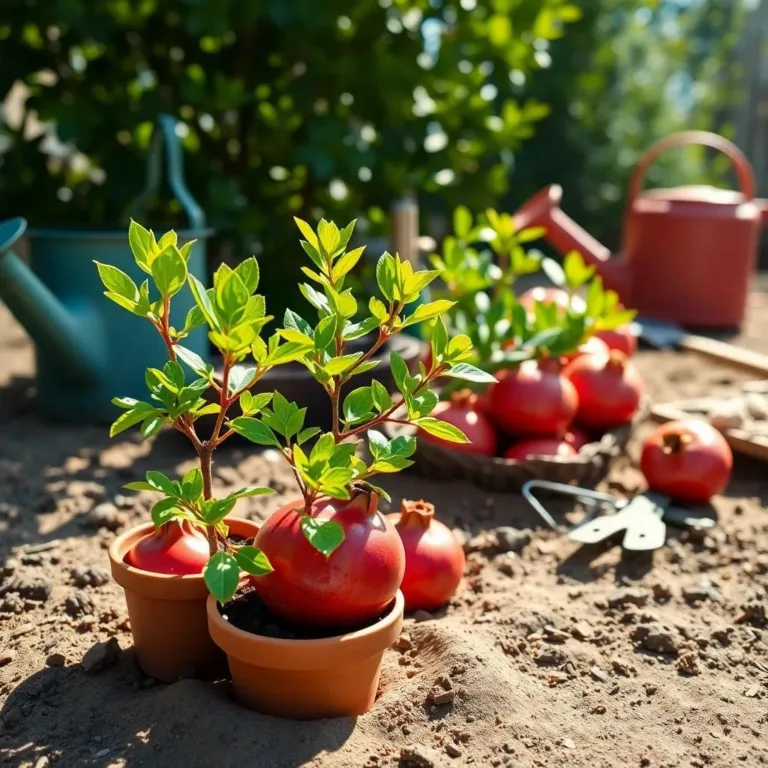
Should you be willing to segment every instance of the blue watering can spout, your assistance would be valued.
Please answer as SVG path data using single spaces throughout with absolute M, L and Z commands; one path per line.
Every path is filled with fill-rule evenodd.
M 95 345 L 89 345 L 87 329 L 83 327 L 23 261 L 10 249 L 26 230 L 27 222 L 22 218 L 14 218 L 0 223 L 0 298 L 51 362 L 61 379 L 85 386 L 96 382 L 103 373 L 105 362 Z

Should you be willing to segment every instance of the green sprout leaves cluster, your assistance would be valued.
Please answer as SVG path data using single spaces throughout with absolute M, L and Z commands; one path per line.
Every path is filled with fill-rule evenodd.
M 455 303 L 444 316 L 451 335 L 461 334 L 467 336 L 472 350 L 467 359 L 482 370 L 494 372 L 533 358 L 564 355 L 574 350 L 598 330 L 618 328 L 634 319 L 635 312 L 621 307 L 617 293 L 605 289 L 594 267 L 586 264 L 580 254 L 574 251 L 567 254 L 562 265 L 535 250 L 526 252 L 524 246 L 542 237 L 546 231 L 539 226 L 518 230 L 513 216 L 490 210 L 475 222 L 467 209 L 460 207 L 454 213 L 454 234 L 445 239 L 441 254 L 431 256 L 431 264 L 441 271 L 441 287 L 432 291 L 434 295 Z M 515 293 L 514 286 L 519 277 L 542 271 L 552 284 L 566 292 L 569 298 L 568 307 L 564 308 L 553 302 L 534 301 L 532 308 L 522 306 Z M 438 325 L 433 326 L 433 348 L 435 334 L 442 335 Z
M 144 481 L 129 483 L 128 489 L 160 493 L 151 513 L 155 527 L 178 523 L 205 530 L 211 556 L 202 574 L 211 592 L 221 603 L 233 597 L 243 572 L 259 577 L 272 571 L 266 555 L 253 546 L 230 543 L 226 521 L 240 498 L 273 493 L 268 487 L 246 487 L 217 499 L 212 492 L 213 451 L 234 434 L 278 450 L 293 472 L 302 496 L 300 529 L 310 545 L 329 557 L 345 539 L 337 522 L 317 519 L 313 513 L 321 499 L 349 499 L 351 484 L 364 484 L 385 497 L 385 492 L 369 482 L 373 475 L 399 471 L 411 465 L 416 446 L 414 436 L 387 437 L 376 428 L 388 422 L 411 423 L 431 434 L 462 443 L 467 439 L 458 429 L 430 415 L 439 401 L 431 386 L 441 376 L 473 382 L 493 382 L 493 376 L 473 364 L 472 340 L 467 334 L 449 334 L 440 316 L 455 307 L 450 297 L 417 305 L 422 290 L 440 275 L 440 269 L 418 271 L 396 254 L 383 253 L 376 266 L 378 294 L 362 307 L 345 282 L 363 254 L 364 247 L 348 249 L 356 222 L 342 228 L 322 219 L 316 230 L 297 218 L 302 247 L 310 263 L 301 269 L 309 281 L 299 288 L 317 316 L 311 321 L 288 309 L 281 327 L 267 335 L 266 299 L 257 293 L 260 267 L 253 256 L 234 268 L 219 266 L 209 289 L 186 268 L 192 243 L 180 245 L 174 231 L 156 239 L 153 232 L 132 221 L 128 239 L 137 267 L 149 276 L 138 286 L 129 275 L 110 265 L 96 263 L 108 298 L 153 325 L 165 343 L 168 359 L 162 368 L 146 369 L 147 397 L 141 400 L 120 396 L 112 401 L 122 411 L 109 430 L 113 436 L 136 425 L 145 439 L 167 426 L 184 434 L 195 448 L 200 464 L 176 480 L 151 470 Z M 304 365 L 328 395 L 333 418 L 330 432 L 305 424 L 307 409 L 276 392 L 255 392 L 254 387 L 269 370 L 290 363 Z M 391 337 L 412 324 L 433 321 L 432 365 L 411 371 L 404 360 L 385 346 Z M 206 326 L 209 340 L 222 358 L 218 369 L 183 344 L 191 330 Z M 182 290 L 190 290 L 195 303 L 180 329 L 170 324 L 172 298 Z M 397 391 L 392 393 L 378 381 L 355 387 L 354 377 L 388 363 Z M 216 417 L 209 434 L 200 435 L 198 421 L 203 416 Z M 349 341 L 371 339 L 366 351 L 347 351 Z M 370 457 L 364 459 L 359 448 L 366 432 Z M 240 415 L 229 414 L 235 404 Z

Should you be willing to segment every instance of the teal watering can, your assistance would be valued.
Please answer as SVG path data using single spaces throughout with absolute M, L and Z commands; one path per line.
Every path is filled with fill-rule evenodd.
M 147 276 L 136 266 L 128 244 L 127 221 L 125 229 L 114 231 L 38 230 L 28 231 L 29 267 L 10 249 L 26 231 L 26 220 L 17 218 L 0 223 L 0 297 L 36 343 L 38 409 L 43 416 L 55 420 L 104 423 L 113 421 L 120 413 L 110 402 L 115 395 L 146 399 L 145 367 L 161 367 L 168 354 L 158 333 L 147 320 L 130 314 L 106 298 L 93 260 L 116 266 L 140 284 Z M 206 242 L 213 232 L 206 227 L 205 215 L 186 187 L 183 171 L 183 156 L 174 118 L 161 115 L 149 148 L 147 186 L 131 206 L 126 217 L 140 219 L 140 213 L 161 188 L 163 144 L 169 185 L 189 219 L 189 228 L 178 232 L 179 245 L 196 238 L 188 263 L 188 271 L 207 284 Z M 185 289 L 174 297 L 171 318 L 173 326 L 180 328 L 195 299 Z M 210 355 L 205 329 L 198 328 L 185 339 L 184 345 L 205 359 Z

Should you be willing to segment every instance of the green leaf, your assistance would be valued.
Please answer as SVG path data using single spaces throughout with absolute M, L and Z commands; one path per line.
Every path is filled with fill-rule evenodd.
M 391 302 L 395 300 L 396 270 L 396 264 L 394 259 L 389 253 L 385 252 L 380 258 L 377 263 L 376 270 L 377 283 L 382 294 L 387 301 Z
M 131 220 L 128 233 L 129 243 L 132 253 L 137 264 L 144 272 L 151 274 L 149 252 L 152 241 L 152 234 L 142 226 L 133 220 Z
M 313 337 L 298 330 L 287 328 L 277 330 L 281 337 L 287 341 L 295 342 L 302 345 L 310 348 L 314 346 L 315 343 Z
M 202 516 L 205 522 L 210 525 L 215 525 L 226 517 L 232 510 L 236 504 L 237 498 L 232 495 L 225 498 L 216 500 L 209 500 L 205 502 L 202 511 Z
M 100 277 L 107 291 L 120 296 L 132 302 L 138 302 L 139 298 L 138 288 L 131 278 L 125 273 L 119 269 L 113 266 L 100 263 L 101 262 L 95 262 Z
M 181 482 L 183 497 L 192 502 L 197 501 L 203 492 L 203 476 L 200 468 L 193 468 L 184 475 Z
M 351 221 L 348 225 L 341 230 L 339 239 L 339 243 L 337 248 L 342 250 L 346 248 L 353 233 L 356 225 L 357 219 Z
M 372 359 L 359 364 L 351 371 L 347 375 L 348 379 L 349 378 L 360 375 L 372 370 L 378 366 L 381 360 L 376 359 Z
M 321 269 L 325 268 L 324 260 L 317 247 L 306 241 L 302 240 L 300 243 L 302 248 L 316 266 Z
M 236 499 L 248 497 L 253 497 L 272 494 L 276 492 L 272 489 L 267 487 L 253 486 L 247 486 L 229 495 L 230 498 L 234 498 Z
M 344 400 L 343 407 L 344 421 L 350 424 L 356 423 L 373 416 L 374 401 L 371 387 L 367 386 L 358 388 L 349 393 Z
M 164 498 L 154 504 L 151 510 L 151 518 L 154 525 L 158 528 L 178 516 L 183 510 L 179 508 L 179 504 L 177 498 Z
M 298 435 L 295 441 L 300 445 L 304 443 L 316 435 L 320 433 L 320 428 L 316 427 L 310 427 L 302 430 Z
M 185 385 L 185 379 L 183 370 L 179 364 L 174 361 L 169 360 L 163 367 L 163 372 L 170 382 L 171 381 L 177 390 L 179 390 Z
M 542 238 L 546 233 L 546 228 L 542 227 L 529 227 L 517 233 L 516 240 L 521 244 Z
M 137 302 L 133 301 L 113 292 L 107 291 L 104 295 L 118 305 L 138 316 L 144 317 L 148 314 L 148 310 Z
M 470 442 L 464 433 L 456 427 L 448 423 L 432 417 L 422 417 L 413 422 L 426 432 L 432 435 L 451 442 L 462 443 L 466 443 Z
M 369 443 L 369 449 L 374 459 L 376 459 L 390 455 L 390 443 L 382 433 L 377 430 L 371 429 L 367 431 L 367 435 Z
M 260 271 L 258 263 L 255 257 L 251 256 L 240 263 L 234 270 L 244 285 L 249 295 L 253 294 L 258 287 L 260 275 Z
M 194 275 L 189 274 L 188 278 L 189 284 L 197 305 L 205 318 L 206 321 L 211 328 L 219 330 L 220 327 L 215 308 L 207 291 L 201 282 L 194 276 Z
M 127 397 L 115 397 L 110 401 L 115 405 L 124 409 L 131 409 L 141 402 L 133 398 Z M 145 404 L 149 408 L 153 408 L 149 404 Z
M 179 292 L 187 280 L 187 271 L 186 262 L 175 245 L 169 245 L 163 249 L 157 257 L 152 261 L 151 272 L 158 290 L 162 296 L 172 296 Z
M 374 317 L 369 317 L 357 323 L 347 323 L 343 333 L 342 338 L 346 341 L 358 339 L 370 333 L 380 326 L 380 321 Z
M 421 305 L 408 317 L 404 319 L 401 327 L 404 328 L 440 315 L 455 306 L 455 302 L 447 300 L 438 300 Z
M 260 550 L 252 546 L 242 546 L 235 549 L 235 557 L 240 569 L 250 574 L 258 576 L 266 574 L 274 570 L 265 554 Z
M 410 379 L 407 365 L 402 357 L 398 354 L 394 352 L 390 352 L 390 365 L 394 379 L 399 391 L 403 393 L 408 391 L 407 386 L 409 377 Z
M 586 265 L 580 253 L 574 250 L 567 253 L 564 258 L 564 270 L 567 284 L 573 291 L 579 288 L 592 278 L 595 272 L 595 267 Z
M 566 285 L 566 275 L 560 264 L 555 260 L 548 258 L 544 258 L 541 262 L 541 268 L 554 286 L 561 288 Z
M 158 247 L 160 251 L 161 251 L 170 245 L 176 246 L 178 241 L 177 235 L 175 231 L 169 230 L 162 236 L 158 242 Z
M 215 290 L 215 295 L 217 315 L 226 327 L 232 327 L 238 324 L 244 313 L 249 296 L 248 290 L 242 280 L 236 272 L 231 272 L 218 280 Z
M 438 318 L 433 327 L 430 341 L 432 354 L 433 365 L 437 365 L 446 353 L 448 342 L 448 333 L 444 322 L 442 318 Z
M 294 220 L 306 241 L 316 249 L 319 248 L 319 243 L 314 231 L 310 225 L 305 221 L 294 216 Z
M 341 545 L 344 539 L 344 530 L 340 524 L 334 521 L 320 521 L 305 514 L 301 519 L 300 526 L 303 534 L 311 545 L 319 552 L 328 557 Z
M 496 377 L 474 366 L 467 363 L 459 363 L 454 365 L 448 370 L 444 371 L 442 375 L 448 377 L 479 383 L 496 383 Z
M 150 414 L 154 413 L 156 409 L 152 406 L 146 403 L 139 402 L 134 407 L 120 415 L 111 425 L 109 433 L 110 437 L 114 437 L 129 428 L 145 420 Z
M 312 326 L 299 315 L 290 309 L 286 309 L 283 322 L 285 329 L 292 329 L 310 337 L 313 332 Z
M 238 417 L 228 422 L 228 426 L 234 431 L 254 443 L 264 445 L 280 447 L 280 442 L 272 429 L 260 420 L 248 417 Z
M 152 470 L 146 472 L 146 479 L 147 483 L 157 490 L 163 493 L 167 496 L 173 497 L 177 495 L 172 482 L 168 477 L 161 472 Z
M 322 248 L 326 253 L 330 255 L 334 253 L 339 243 L 340 237 L 340 233 L 335 223 L 321 219 L 318 225 L 317 234 Z
M 123 485 L 123 489 L 138 491 L 148 490 L 151 491 L 157 491 L 157 488 L 146 482 L 140 481 L 136 481 Z
M 203 573 L 205 582 L 210 592 L 220 604 L 230 600 L 236 592 L 239 582 L 239 568 L 238 563 L 234 556 L 227 552 L 220 552 L 212 556 L 204 568 Z
M 321 319 L 313 333 L 314 348 L 319 351 L 325 350 L 331 343 L 334 340 L 337 322 L 337 318 L 334 316 Z
M 371 384 L 370 387 L 373 403 L 379 413 L 383 412 L 392 406 L 393 402 L 391 396 L 387 390 L 379 381 L 374 379 Z
M 213 371 L 213 366 L 207 363 L 196 353 L 189 349 L 177 344 L 174 348 L 178 358 L 188 365 L 190 369 L 202 377 L 209 378 Z
M 454 232 L 459 239 L 466 240 L 470 233 L 472 225 L 472 216 L 468 209 L 464 206 L 459 206 L 454 210 L 453 219 L 453 226 Z
M 231 396 L 250 385 L 254 380 L 257 370 L 255 366 L 245 365 L 237 365 L 232 368 L 229 374 L 229 395 Z
M 369 310 L 375 319 L 379 321 L 379 324 L 385 324 L 390 319 L 390 315 L 386 307 L 382 301 L 375 297 L 371 297 L 369 301 Z
M 197 239 L 192 239 L 178 248 L 185 262 L 188 262 L 191 254 L 192 247 L 197 241 Z
M 355 353 L 332 358 L 323 366 L 323 370 L 330 376 L 340 375 L 346 371 L 363 356 L 363 352 L 357 352 Z
M 297 342 L 286 342 L 278 347 L 268 355 L 265 361 L 265 365 L 274 366 L 290 362 L 297 360 L 305 355 L 314 348 L 312 343 L 309 347 L 305 344 Z
M 365 249 L 365 245 L 346 253 L 335 263 L 332 272 L 332 278 L 335 283 L 351 271 L 360 259 Z
M 148 439 L 154 436 L 160 432 L 165 422 L 162 416 L 156 415 L 151 415 L 143 421 L 140 429 L 140 433 L 143 439 Z

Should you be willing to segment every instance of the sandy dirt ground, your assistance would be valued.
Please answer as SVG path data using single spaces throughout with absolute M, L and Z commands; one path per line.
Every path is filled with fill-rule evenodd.
M 519 495 L 489 493 L 465 484 L 431 482 L 410 471 L 386 482 L 396 508 L 403 497 L 433 500 L 441 519 L 465 532 L 469 560 L 466 583 L 449 607 L 435 616 L 409 620 L 397 647 L 386 653 L 380 696 L 372 711 L 360 718 L 304 723 L 275 719 L 242 709 L 233 701 L 227 684 L 186 680 L 167 686 L 142 676 L 135 664 L 123 595 L 109 578 L 106 548 L 116 532 L 146 519 L 150 498 L 121 491 L 121 485 L 152 467 L 172 474 L 192 466 L 186 444 L 171 435 L 146 446 L 130 435 L 110 442 L 103 428 L 43 424 L 34 414 L 32 347 L 19 327 L 0 309 L 0 651 L 0 764 L 22 767 L 75 766 L 170 768 L 455 766 L 754 766 L 768 763 L 768 649 L 765 642 L 768 601 L 768 484 L 765 464 L 739 458 L 731 487 L 713 502 L 719 526 L 707 535 L 671 529 L 666 546 L 652 554 L 628 555 L 615 544 L 579 546 L 542 527 Z M 291 479 L 275 456 L 238 445 L 221 451 L 214 470 L 219 491 L 247 483 L 272 484 L 278 496 L 241 500 L 238 513 L 260 520 L 294 494 Z M 675 353 L 644 352 L 636 359 L 652 397 L 665 400 L 728 390 L 737 378 L 730 371 Z M 768 298 L 755 293 L 744 344 L 767 352 Z M 640 442 L 634 439 L 627 458 L 618 460 L 605 487 L 624 494 L 643 485 L 633 462 Z M 434 704 L 430 693 L 440 684 L 454 692 L 446 703 Z M 86 661 L 86 652 L 111 638 L 115 640 Z

